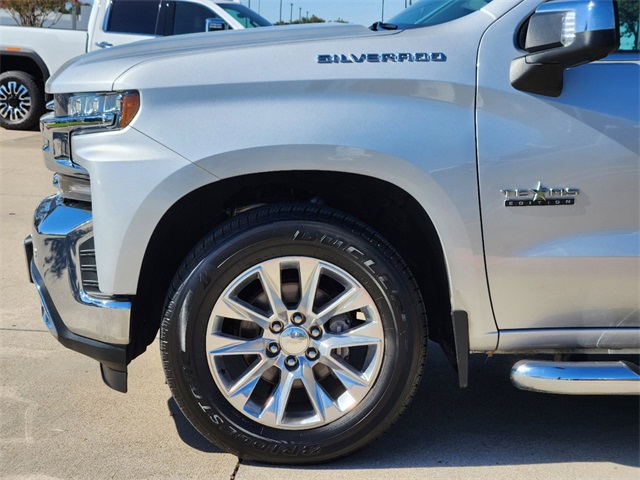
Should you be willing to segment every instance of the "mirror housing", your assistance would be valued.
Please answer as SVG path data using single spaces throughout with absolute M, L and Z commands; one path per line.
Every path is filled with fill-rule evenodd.
M 226 30 L 228 29 L 228 25 L 223 19 L 219 18 L 207 18 L 205 21 L 205 32 L 212 32 Z
M 510 80 L 513 87 L 519 90 L 557 98 L 562 92 L 564 70 L 603 58 L 619 48 L 619 34 L 617 16 L 617 3 L 613 0 L 553 0 L 539 6 L 525 27 L 526 33 L 524 48 L 529 54 L 515 59 L 511 63 Z

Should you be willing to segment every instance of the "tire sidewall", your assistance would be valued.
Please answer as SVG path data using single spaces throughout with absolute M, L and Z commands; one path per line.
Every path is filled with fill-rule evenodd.
M 281 221 L 254 226 L 238 233 L 207 253 L 202 254 L 174 297 L 174 305 L 178 306 L 169 317 L 166 344 L 171 372 L 179 402 L 198 430 L 215 442 L 245 458 L 271 462 L 285 461 L 290 463 L 326 460 L 357 450 L 387 429 L 399 413 L 417 372 L 415 359 L 422 350 L 419 317 L 413 309 L 414 299 L 406 287 L 406 282 L 394 262 L 380 251 L 380 246 L 362 236 L 329 223 L 308 221 Z M 383 361 L 374 385 L 357 407 L 339 419 L 326 425 L 306 430 L 283 430 L 271 428 L 257 423 L 235 409 L 218 389 L 209 369 L 205 345 L 210 314 L 218 298 L 231 282 L 248 269 L 264 261 L 284 256 L 303 256 L 317 258 L 337 266 L 350 274 L 367 290 L 374 300 L 384 328 L 385 344 Z

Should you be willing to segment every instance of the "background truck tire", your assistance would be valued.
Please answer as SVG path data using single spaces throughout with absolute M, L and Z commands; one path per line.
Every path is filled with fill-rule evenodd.
M 0 75 L 0 125 L 6 129 L 19 130 L 27 130 L 33 128 L 38 125 L 40 116 L 45 112 L 45 104 L 43 91 L 38 82 L 34 77 L 26 73 L 19 71 L 9 71 Z
M 254 209 L 229 220 L 203 239 L 186 259 L 175 278 L 173 289 L 169 294 L 161 331 L 161 352 L 166 376 L 175 400 L 194 427 L 209 440 L 241 458 L 271 463 L 316 463 L 337 458 L 364 447 L 388 429 L 410 403 L 422 373 L 426 351 L 426 326 L 422 300 L 409 270 L 395 250 L 369 227 L 337 211 L 305 206 L 273 206 Z

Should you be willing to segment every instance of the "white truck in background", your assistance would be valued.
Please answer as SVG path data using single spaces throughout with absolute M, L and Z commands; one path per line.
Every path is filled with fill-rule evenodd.
M 0 26 L 0 126 L 9 129 L 23 130 L 35 127 L 45 110 L 46 97 L 43 83 L 68 60 L 91 51 L 157 37 L 208 31 L 233 30 L 272 25 L 267 20 L 235 0 L 216 1 L 206 0 L 96 0 L 91 11 L 87 31 L 15 26 Z

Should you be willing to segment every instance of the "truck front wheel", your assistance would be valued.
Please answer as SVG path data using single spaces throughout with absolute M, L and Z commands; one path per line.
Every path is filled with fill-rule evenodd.
M 271 463 L 315 463 L 334 459 L 360 449 L 387 430 L 406 408 L 421 376 L 426 352 L 426 327 L 422 301 L 416 284 L 403 260 L 388 243 L 367 226 L 337 211 L 303 206 L 274 206 L 255 209 L 233 218 L 203 239 L 186 259 L 175 278 L 168 300 L 161 331 L 161 350 L 166 377 L 176 402 L 195 428 L 209 440 L 241 458 Z
M 35 127 L 38 123 L 40 116 L 45 112 L 44 97 L 43 92 L 35 78 L 28 74 L 20 71 L 9 71 L 0 75 L 0 125 L 6 129 L 19 130 L 27 130 Z

